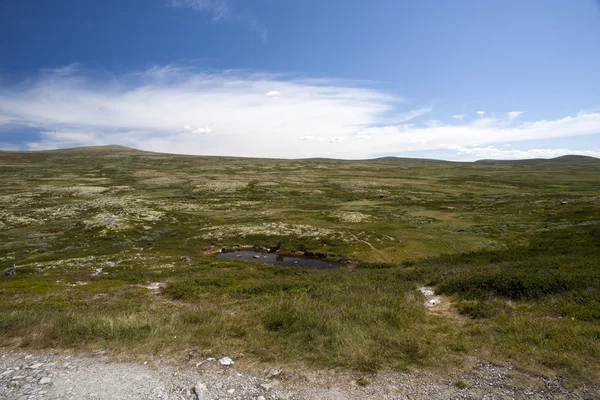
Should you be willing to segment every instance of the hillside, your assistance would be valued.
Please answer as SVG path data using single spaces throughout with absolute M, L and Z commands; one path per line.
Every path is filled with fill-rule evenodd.
M 0 152 L 0 269 L 7 272 L 0 277 L 0 346 L 11 349 L 89 352 L 107 347 L 115 357 L 185 357 L 192 349 L 205 358 L 231 355 L 248 368 L 281 365 L 291 369 L 321 370 L 334 368 L 371 379 L 377 372 L 413 369 L 432 371 L 472 366 L 474 362 L 511 365 L 541 376 L 565 380 L 576 386 L 598 384 L 600 373 L 600 267 L 600 160 L 575 156 L 538 160 L 463 163 L 399 158 L 354 161 L 261 159 L 190 156 L 146 152 L 115 146 L 33 152 Z M 344 264 L 340 269 L 312 269 L 299 266 L 283 267 L 252 261 L 216 257 L 222 249 L 243 249 L 309 256 Z

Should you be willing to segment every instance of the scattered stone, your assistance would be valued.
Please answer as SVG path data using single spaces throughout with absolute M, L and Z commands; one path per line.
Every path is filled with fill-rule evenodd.
M 40 379 L 39 384 L 42 385 L 50 384 L 52 380 L 51 379 L 50 377 L 44 377 Z
M 201 357 L 202 354 L 197 350 L 195 348 L 188 353 L 188 357 L 191 358 Z
M 43 363 L 38 363 L 25 367 L 28 369 L 38 369 L 42 367 L 43 365 Z
M 11 268 L 7 269 L 4 273 L 4 275 L 8 277 L 12 277 L 16 275 L 16 268 L 14 264 Z
M 228 390 L 227 391 L 228 394 L 233 394 L 235 391 L 235 389 L 230 389 Z
M 200 382 L 198 382 L 194 387 L 194 393 L 195 393 L 198 400 L 209 400 L 210 398 L 206 385 Z
M 19 375 L 18 376 L 14 376 L 12 379 L 12 381 L 17 381 L 23 379 L 25 379 L 25 376 Z
M 260 396 L 255 400 L 266 400 L 264 396 Z
M 268 383 L 267 383 L 260 384 L 260 387 L 267 391 L 269 391 L 273 386 L 272 384 Z
M 108 353 L 108 349 L 105 348 L 98 351 L 91 353 L 92 356 L 106 355 Z
M 226 356 L 219 359 L 219 363 L 224 366 L 230 366 L 234 364 L 234 362 L 231 358 Z
M 266 377 L 270 379 L 271 378 L 278 376 L 282 373 L 282 370 L 279 368 L 271 368 L 267 373 Z
M 441 303 L 441 298 L 437 296 L 436 297 L 434 291 L 432 288 L 424 287 L 420 287 L 419 290 L 425 297 L 426 299 L 425 306 L 428 307 L 433 307 Z
M 23 385 L 19 388 L 22 390 L 27 390 L 31 388 L 31 384 L 29 383 L 27 383 Z

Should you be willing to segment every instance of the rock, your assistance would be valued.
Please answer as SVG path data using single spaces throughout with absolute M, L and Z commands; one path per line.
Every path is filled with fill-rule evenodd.
M 235 389 L 230 389 L 228 390 L 227 391 L 228 394 L 233 394 L 235 391 Z
M 17 381 L 25 378 L 25 376 L 19 375 L 15 376 L 11 379 L 14 381 Z
M 38 369 L 43 366 L 43 363 L 38 363 L 25 367 L 28 369 Z
M 106 355 L 108 353 L 108 349 L 105 348 L 98 351 L 91 353 L 92 356 Z
M 188 357 L 190 358 L 194 358 L 201 357 L 202 355 L 198 350 L 194 349 L 188 353 Z
M 22 390 L 27 390 L 31 388 L 31 384 L 27 383 L 23 385 L 19 388 Z
M 279 368 L 271 368 L 267 373 L 266 377 L 268 378 L 272 378 L 278 376 L 282 373 L 282 370 Z
M 4 272 L 4 275 L 8 277 L 11 277 L 16 275 L 16 268 L 14 264 L 13 267 L 12 267 L 8 269 Z
M 234 364 L 234 361 L 229 357 L 223 357 L 219 359 L 219 363 L 224 366 L 230 366 Z
M 266 400 L 264 396 L 260 396 L 255 400 Z
M 48 377 L 44 377 L 40 379 L 39 384 L 42 385 L 50 384 L 52 380 L 50 380 L 52 379 Z
M 253 256 L 255 259 L 259 259 L 261 257 L 259 255 L 255 255 Z
M 195 393 L 198 400 L 209 400 L 210 398 L 206 385 L 200 382 L 198 382 L 194 387 L 194 393 Z

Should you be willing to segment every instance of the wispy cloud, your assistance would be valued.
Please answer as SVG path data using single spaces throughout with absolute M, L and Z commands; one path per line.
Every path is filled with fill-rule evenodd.
M 213 21 L 217 22 L 225 19 L 230 11 L 230 7 L 228 2 L 224 0 L 167 0 L 167 6 L 175 8 L 189 8 L 198 12 L 202 12 L 210 14 Z
M 23 127 L 40 130 L 41 139 L 28 144 L 29 149 L 44 149 L 84 145 L 119 144 L 155 151 L 194 154 L 298 158 L 309 152 L 317 156 L 332 152 L 339 158 L 368 158 L 392 153 L 449 149 L 466 157 L 490 158 L 494 155 L 475 154 L 473 149 L 489 149 L 492 144 L 537 139 L 547 139 L 570 136 L 600 134 L 600 112 L 583 111 L 575 115 L 556 119 L 520 122 L 488 117 L 475 118 L 470 122 L 454 118 L 451 122 L 429 119 L 421 122 L 418 118 L 433 112 L 430 108 L 401 109 L 406 107 L 397 97 L 353 83 L 325 79 L 309 80 L 274 74 L 238 71 L 210 73 L 173 66 L 164 66 L 119 76 L 110 81 L 97 81 L 75 68 L 43 73 L 22 83 L 0 88 L 0 129 Z M 496 158 L 511 157 L 516 153 L 505 153 L 510 149 L 503 149 Z M 276 90 L 279 95 L 266 95 Z
M 320 136 L 316 137 L 311 135 L 307 135 L 299 138 L 299 140 L 312 142 L 316 141 L 320 141 L 324 140 Z
M 208 134 L 212 132 L 212 128 L 210 127 L 203 127 L 195 128 L 191 126 L 187 125 L 185 126 L 184 126 L 183 130 L 187 132 L 191 135 L 198 136 L 196 135 Z
M 463 114 L 456 114 L 451 117 L 458 120 L 462 120 L 464 117 L 464 115 Z
M 521 159 L 544 158 L 552 158 L 564 155 L 580 155 L 596 157 L 600 157 L 600 150 L 577 150 L 564 148 L 552 149 L 547 149 L 541 148 L 525 150 L 505 150 L 499 149 L 494 146 L 480 147 L 472 147 L 470 148 L 459 146 L 452 148 L 457 151 L 457 154 L 461 160 L 499 159 Z
M 508 117 L 511 121 L 516 119 L 521 116 L 521 115 L 525 113 L 525 111 L 512 111 L 508 113 Z
M 263 42 L 266 43 L 268 38 L 268 29 L 256 16 L 240 10 L 236 8 L 227 0 L 166 0 L 166 6 L 174 8 L 188 8 L 197 12 L 209 14 L 213 22 L 233 22 L 245 24 L 251 29 L 259 34 Z

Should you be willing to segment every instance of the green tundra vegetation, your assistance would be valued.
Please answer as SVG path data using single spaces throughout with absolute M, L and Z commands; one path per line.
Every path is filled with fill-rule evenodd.
M 0 346 L 84 352 L 107 348 L 115 354 L 186 355 L 192 348 L 207 356 L 229 355 L 243 362 L 354 370 L 368 372 L 416 368 L 444 368 L 473 360 L 513 364 L 527 371 L 562 377 L 573 384 L 599 383 L 600 371 L 600 159 L 570 156 L 550 160 L 455 162 L 392 158 L 358 161 L 320 159 L 288 160 L 187 156 L 151 153 L 115 146 L 36 152 L 0 152 L 0 270 Z M 341 269 L 318 270 L 215 257 L 217 251 L 238 246 L 254 246 L 286 252 L 307 252 L 328 260 L 341 260 L 347 265 Z M 442 303 L 429 308 L 419 287 L 432 288 Z

